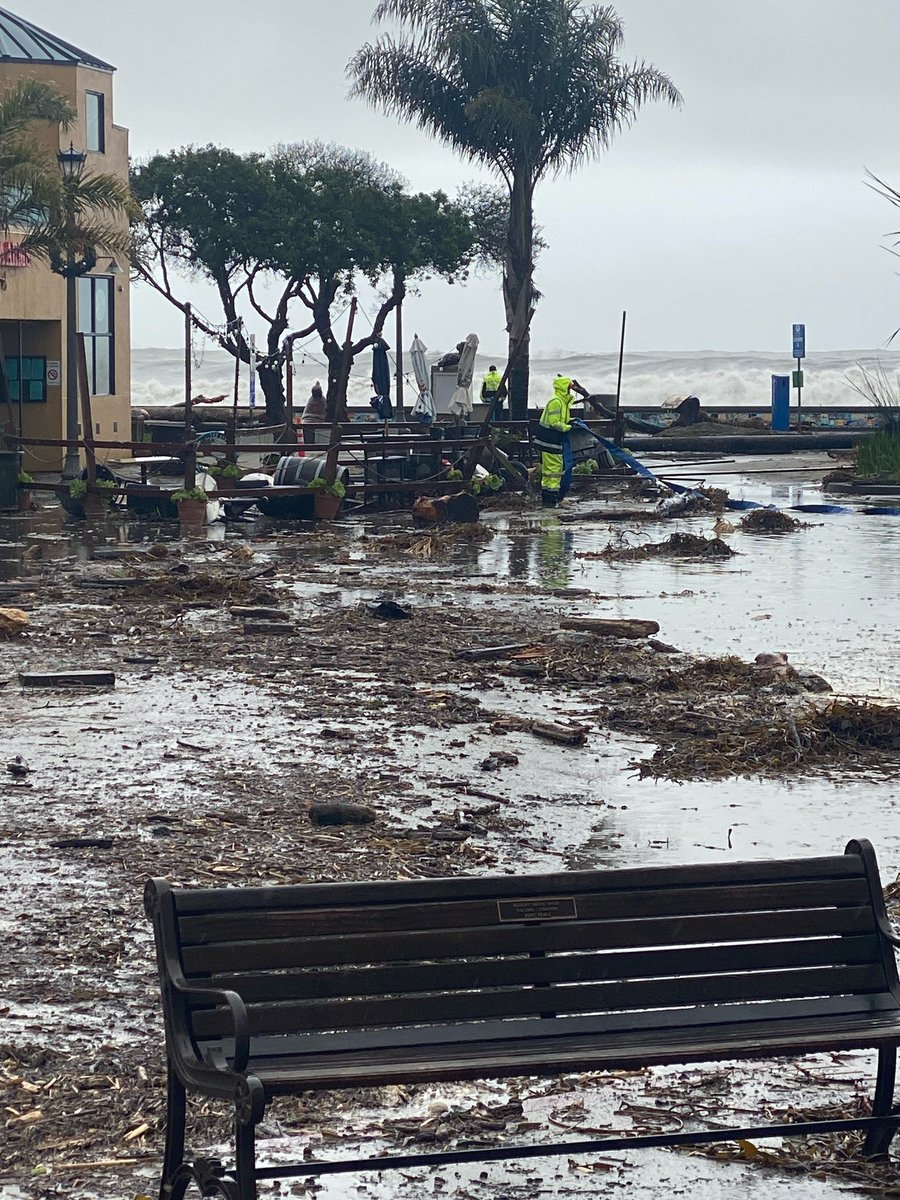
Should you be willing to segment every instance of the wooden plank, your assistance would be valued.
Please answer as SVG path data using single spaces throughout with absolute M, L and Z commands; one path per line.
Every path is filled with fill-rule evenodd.
M 528 648 L 533 643 L 523 642 L 499 646 L 467 648 L 457 651 L 456 657 L 468 661 L 484 661 L 508 657 L 518 651 Z
M 526 986 L 541 983 L 574 983 L 603 980 L 703 974 L 716 970 L 722 973 L 745 970 L 751 961 L 755 970 L 835 964 L 858 964 L 878 962 L 879 938 L 871 935 L 791 941 L 608 953 L 568 954 L 540 958 L 522 957 L 493 960 L 470 960 L 445 963 L 407 963 L 397 966 L 243 974 L 228 973 L 212 977 L 212 986 L 238 992 L 247 1003 L 284 1000 L 342 998 L 463 989 L 477 989 L 486 986 Z
M 261 636 L 296 636 L 297 628 L 287 620 L 279 621 L 246 621 L 243 626 L 243 634 L 250 636 L 254 635 Z
M 251 1061 L 251 1067 L 272 1094 L 308 1090 L 456 1081 L 616 1069 L 635 1069 L 647 1066 L 785 1056 L 839 1050 L 864 1049 L 896 1045 L 900 1038 L 900 1018 L 895 1011 L 880 1016 L 858 1012 L 831 1020 L 817 1015 L 804 1022 L 779 1021 L 725 1024 L 675 1031 L 665 1028 L 636 1035 L 632 1030 L 602 1039 L 587 1033 L 580 1036 L 540 1037 L 530 1044 L 526 1041 L 428 1047 L 427 1052 L 400 1054 L 394 1049 L 351 1057 L 326 1053 L 296 1061 L 282 1059 Z
M 555 951 L 682 945 L 715 942 L 755 941 L 764 938 L 798 938 L 820 934 L 867 933 L 875 927 L 870 906 L 782 912 L 624 920 L 547 923 L 537 926 L 514 926 L 380 936 L 376 947 L 372 938 L 345 936 L 276 941 L 238 942 L 185 948 L 182 954 L 186 975 L 210 974 L 231 971 L 450 958 Z
M 643 890 L 736 883 L 788 882 L 861 877 L 865 874 L 860 856 L 846 854 L 811 858 L 696 864 L 672 867 L 627 868 L 602 871 L 578 871 L 518 876 L 500 875 L 471 876 L 417 880 L 312 884 L 233 888 L 176 888 L 171 892 L 177 913 L 184 915 L 212 912 L 269 910 L 275 908 L 306 909 L 346 905 L 359 910 L 370 904 L 414 904 L 428 901 L 563 895 L 578 895 L 592 891 Z
M 561 629 L 589 632 L 599 637 L 617 637 L 631 639 L 638 639 L 653 635 L 661 631 L 657 621 L 636 619 L 611 619 L 587 617 L 570 617 L 561 619 L 560 624 Z
M 315 1030 L 333 1030 L 440 1023 L 559 1014 L 591 1013 L 601 1032 L 606 1012 L 617 1010 L 692 1007 L 712 1003 L 761 1001 L 866 994 L 885 989 L 884 973 L 879 966 L 866 965 L 850 967 L 823 967 L 742 974 L 701 976 L 595 984 L 487 990 L 337 1002 L 258 1004 L 248 1007 L 250 1035 Z M 192 1020 L 197 1036 L 224 1035 L 234 1028 L 231 1010 L 221 1009 L 196 1011 Z M 678 1020 L 670 1014 L 669 1023 Z
M 497 901 L 463 900 L 424 904 L 369 906 L 358 909 L 349 919 L 347 909 L 281 910 L 241 914 L 228 912 L 180 918 L 179 935 L 184 945 L 252 940 L 343 935 L 350 926 L 354 935 L 496 927 L 502 918 Z M 870 896 L 865 878 L 843 880 L 673 888 L 586 893 L 569 898 L 550 898 L 571 902 L 561 911 L 584 920 L 631 918 L 814 908 L 865 904 Z M 537 900 L 525 898 L 521 919 L 526 920 Z
M 19 672 L 19 680 L 22 687 L 105 687 L 114 686 L 116 681 L 115 672 L 108 670 L 87 670 L 30 672 Z

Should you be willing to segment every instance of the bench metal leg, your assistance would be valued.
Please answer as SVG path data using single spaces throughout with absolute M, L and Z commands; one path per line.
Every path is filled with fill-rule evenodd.
M 236 1166 L 235 1172 L 237 1200 L 258 1200 L 255 1165 L 255 1124 L 243 1125 L 236 1123 L 235 1130 L 235 1144 Z
M 169 1062 L 168 1070 L 166 1134 L 163 1171 L 160 1189 L 160 1200 L 169 1200 L 172 1195 L 175 1177 L 184 1160 L 186 1112 L 186 1096 L 184 1087 Z
M 876 1084 L 872 1107 L 872 1117 L 890 1116 L 894 1109 L 894 1092 L 896 1072 L 896 1047 L 880 1048 L 878 1055 L 878 1066 Z M 897 1130 L 895 1125 L 887 1124 L 880 1127 L 874 1127 L 868 1132 L 863 1149 L 863 1155 L 870 1157 L 883 1158 L 887 1156 L 889 1145 Z

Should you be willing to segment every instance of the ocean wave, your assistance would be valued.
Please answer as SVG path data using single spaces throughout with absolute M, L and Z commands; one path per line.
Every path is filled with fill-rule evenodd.
M 621 401 L 628 406 L 656 407 L 671 396 L 697 395 L 704 404 L 761 408 L 769 407 L 772 374 L 791 374 L 793 360 L 770 352 L 638 352 L 625 356 Z M 846 407 L 864 403 L 847 380 L 860 377 L 858 363 L 871 369 L 879 363 L 897 381 L 900 394 L 900 351 L 849 350 L 811 353 L 804 363 L 803 404 L 820 407 Z M 618 362 L 616 354 L 559 353 L 549 356 L 534 356 L 531 363 L 531 397 L 536 406 L 551 395 L 556 374 L 572 375 L 593 393 L 615 393 Z M 134 350 L 132 358 L 132 405 L 151 408 L 176 404 L 184 400 L 184 366 L 181 352 L 171 348 Z M 223 350 L 209 349 L 193 368 L 193 395 L 233 395 L 234 360 Z M 314 381 L 325 382 L 325 367 L 306 359 L 295 366 L 294 390 L 297 406 L 301 408 Z M 351 405 L 367 405 L 372 393 L 366 355 L 355 363 L 348 392 Z M 493 361 L 502 363 L 501 356 L 482 355 L 476 362 L 476 381 Z M 239 392 L 240 404 L 247 404 L 249 393 L 247 367 L 243 366 Z M 415 380 L 409 371 L 405 398 L 408 404 L 415 394 Z M 262 408 L 265 399 L 257 386 L 257 403 Z

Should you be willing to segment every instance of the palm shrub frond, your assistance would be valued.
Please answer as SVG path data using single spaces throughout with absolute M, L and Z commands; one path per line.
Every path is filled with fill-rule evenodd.
M 26 78 L 0 95 L 0 230 L 29 225 L 41 212 L 58 199 L 62 182 L 56 158 L 34 133 L 35 122 L 68 125 L 76 115 L 67 98 L 53 85 Z
M 38 258 L 51 259 L 55 254 L 65 258 L 70 253 L 80 254 L 89 249 L 97 253 L 130 260 L 135 242 L 130 223 L 139 217 L 140 210 L 127 181 L 113 175 L 99 173 L 61 178 L 62 186 L 28 230 L 21 245 Z
M 512 416 L 523 417 L 528 395 L 527 330 L 536 293 L 533 281 L 535 245 L 533 193 L 543 178 L 573 171 L 607 149 L 615 135 L 631 124 L 642 106 L 655 100 L 680 105 L 680 93 L 669 78 L 645 62 L 628 63 L 619 58 L 624 36 L 622 22 L 611 7 L 570 0 L 378 0 L 374 20 L 398 23 L 403 35 L 386 34 L 360 49 L 347 68 L 352 80 L 351 94 L 443 141 L 462 156 L 485 165 L 502 178 L 511 195 L 503 285 L 511 347 L 522 345 L 525 359 L 510 372 Z

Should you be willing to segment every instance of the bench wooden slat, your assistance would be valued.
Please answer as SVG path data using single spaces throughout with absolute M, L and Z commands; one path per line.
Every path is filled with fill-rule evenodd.
M 673 916 L 631 920 L 546 922 L 538 925 L 515 925 L 379 936 L 353 936 L 236 943 L 188 947 L 183 950 L 184 970 L 188 976 L 248 970 L 478 956 L 591 949 L 746 941 L 766 938 L 799 939 L 823 934 L 864 933 L 874 929 L 871 906 L 745 913 L 692 917 Z
M 460 1063 L 470 1062 L 484 1046 L 490 1053 L 509 1045 L 522 1059 L 550 1039 L 558 1049 L 590 1047 L 601 1055 L 607 1046 L 639 1058 L 650 1041 L 670 1039 L 677 1047 L 699 1038 L 710 1040 L 732 1036 L 729 1031 L 740 1030 L 748 1040 L 758 1039 L 761 1053 L 768 1038 L 807 1033 L 814 1026 L 853 1033 L 863 1024 L 900 1030 L 900 1019 L 895 1000 L 885 992 L 863 998 L 845 997 L 775 1001 L 767 1005 L 734 1003 L 684 1010 L 663 1009 L 606 1014 L 601 1028 L 593 1017 L 584 1015 L 510 1021 L 494 1021 L 332 1033 L 312 1033 L 287 1036 L 263 1035 L 253 1039 L 252 1070 L 273 1070 L 279 1059 L 301 1078 L 306 1071 L 332 1058 L 338 1067 L 386 1061 L 390 1056 L 412 1058 L 441 1054 L 446 1060 L 455 1046 Z M 218 1043 L 227 1056 L 233 1051 L 229 1038 Z
M 500 960 L 472 960 L 443 963 L 406 963 L 401 966 L 318 969 L 288 973 L 226 974 L 211 977 L 212 986 L 239 992 L 247 1003 L 282 1000 L 339 998 L 477 988 L 484 987 L 489 978 L 491 986 L 584 982 L 603 980 L 705 974 L 717 970 L 723 972 L 873 962 L 881 963 L 878 938 L 871 934 L 810 939 L 801 941 L 725 944 L 697 948 L 608 953 L 575 953 L 542 957 L 513 957 Z
M 581 920 L 665 915 L 691 915 L 772 909 L 808 908 L 865 902 L 868 898 L 866 881 L 860 877 L 843 880 L 821 880 L 781 883 L 626 890 L 584 892 L 572 895 L 572 908 Z M 179 926 L 183 946 L 288 938 L 344 935 L 349 931 L 347 909 L 334 907 L 326 909 L 275 909 L 242 913 L 216 913 L 181 918 Z M 498 907 L 497 901 L 463 901 L 363 907 L 353 910 L 351 931 L 354 935 L 493 926 L 507 917 L 510 905 Z M 554 896 L 557 902 L 566 897 Z
M 716 976 L 698 976 L 624 982 L 489 990 L 350 1001 L 251 1005 L 248 1010 L 250 1034 L 413 1025 L 445 1021 L 450 1013 L 456 1021 L 562 1013 L 604 1014 L 616 1010 L 702 1005 L 739 1000 L 750 1001 L 872 993 L 885 990 L 884 973 L 879 964 L 850 967 L 825 967 Z M 229 1012 L 220 1009 L 195 1012 L 193 1028 L 197 1035 L 224 1035 L 234 1026 Z
M 394 1047 L 361 1051 L 354 1055 L 328 1052 L 294 1061 L 287 1057 L 254 1060 L 252 1066 L 269 1091 L 323 1090 L 338 1087 L 380 1086 L 389 1083 L 408 1084 L 613 1069 L 630 1069 L 646 1066 L 833 1051 L 893 1045 L 900 1039 L 900 1017 L 894 1011 L 828 1016 L 814 1013 L 806 1018 L 753 1023 L 743 1020 L 711 1026 L 625 1030 L 599 1038 L 587 1032 L 570 1036 L 544 1036 L 519 1040 L 510 1037 L 509 1022 L 503 1028 L 506 1039 L 429 1045 L 408 1052 Z
M 508 896 L 571 894 L 600 890 L 626 889 L 777 881 L 789 882 L 825 878 L 837 879 L 863 876 L 865 872 L 860 855 L 848 854 L 807 858 L 698 864 L 603 871 L 580 871 L 528 876 L 474 876 L 421 880 L 310 884 L 296 886 L 175 889 L 172 899 L 179 917 L 193 914 L 263 910 L 274 908 L 322 908 L 345 904 L 353 908 L 370 904 L 413 903 L 438 900 L 452 902 L 465 898 L 497 898 Z

